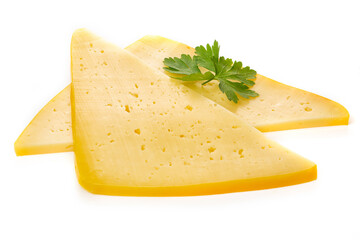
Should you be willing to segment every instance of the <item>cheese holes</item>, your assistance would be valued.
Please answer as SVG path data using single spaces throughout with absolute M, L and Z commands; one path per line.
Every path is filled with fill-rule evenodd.
M 192 111 L 193 109 L 193 107 L 189 105 L 188 105 L 184 108 L 187 110 Z
M 215 151 L 217 149 L 213 147 L 209 147 L 211 148 L 208 148 L 209 153 L 211 153 Z
M 240 149 L 238 152 L 238 153 L 240 156 L 240 158 L 244 158 L 243 151 L 243 149 Z
M 188 90 L 184 89 L 181 91 L 185 94 L 189 93 L 188 92 Z
M 135 129 L 134 132 L 138 135 L 140 135 L 141 132 L 140 129 Z
M 130 95 L 136 98 L 138 98 L 138 94 L 136 93 L 129 92 Z
M 128 105 L 125 105 L 125 111 L 129 113 L 130 113 L 130 109 Z

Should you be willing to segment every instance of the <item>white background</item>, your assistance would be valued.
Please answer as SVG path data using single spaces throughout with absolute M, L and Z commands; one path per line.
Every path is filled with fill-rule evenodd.
M 360 110 L 359 106 L 360 84 L 360 1 L 224 1 L 197 1 L 193 0 L 163 1 L 64 1 L 10 1 L 0 0 L 0 100 L 1 106 L 0 131 L 0 239 L 223 239 L 309 239 L 360 239 L 360 158 L 358 152 L 360 148 Z M 32 118 L 50 99 L 70 82 L 70 63 L 69 48 L 72 32 L 79 27 L 85 27 L 124 47 L 146 34 L 161 35 L 194 46 L 216 40 L 220 41 L 222 54 L 242 61 L 264 75 L 284 83 L 316 93 L 340 102 L 349 110 L 351 117 L 350 125 L 277 132 L 265 134 L 318 164 L 318 180 L 307 184 L 270 190 L 199 197 L 165 198 L 113 197 L 92 195 L 81 188 L 76 179 L 72 153 L 16 157 L 13 148 L 14 141 Z

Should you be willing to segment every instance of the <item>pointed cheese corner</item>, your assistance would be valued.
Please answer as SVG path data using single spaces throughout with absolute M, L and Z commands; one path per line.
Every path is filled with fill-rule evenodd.
M 79 182 L 83 187 L 92 193 L 113 195 L 149 196 L 179 196 L 213 194 L 271 188 L 307 182 L 316 179 L 316 164 L 267 139 L 259 132 L 222 107 L 153 69 L 128 52 L 114 46 L 87 32 L 77 32 L 75 36 L 78 40 L 72 46 L 72 95 L 71 99 L 76 170 Z
M 18 156 L 49 153 L 65 152 L 72 151 L 72 135 L 70 99 L 70 86 L 68 86 L 43 107 L 24 130 L 20 136 L 19 136 L 14 145 L 16 154 Z
M 186 54 L 195 55 L 195 49 L 190 47 L 186 45 L 173 40 L 168 39 L 164 37 L 151 35 L 147 35 L 135 42 L 128 46 L 126 49 L 138 57 L 142 60 L 147 64 L 158 70 L 163 72 L 163 61 L 165 57 L 180 57 L 181 54 Z
M 91 41 L 95 41 L 100 39 L 100 37 L 96 35 L 91 34 L 86 28 L 82 28 L 75 30 L 72 36 L 71 42 L 71 46 L 75 46 L 77 44 L 81 44 L 85 41 L 84 40 L 89 42 Z M 91 45 L 90 48 L 91 50 Z
M 218 84 L 211 82 L 205 85 L 201 85 L 201 83 L 192 83 L 187 86 L 231 111 L 251 125 L 264 132 L 302 128 L 341 125 L 348 125 L 349 118 L 349 114 L 345 107 L 340 104 L 315 94 L 283 84 L 258 74 L 256 80 L 256 84 L 251 88 L 255 91 L 259 93 L 260 97 L 249 99 L 242 99 L 237 103 L 229 101 L 223 93 L 219 91 Z M 148 64 L 158 70 L 163 71 L 163 59 L 167 57 L 178 57 L 182 54 L 187 54 L 194 55 L 195 50 L 187 45 L 158 36 L 146 36 L 126 48 Z

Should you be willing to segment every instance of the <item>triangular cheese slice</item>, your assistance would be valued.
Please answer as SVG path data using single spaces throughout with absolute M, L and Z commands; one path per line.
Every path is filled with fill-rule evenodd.
M 246 99 L 242 99 L 237 103 L 229 101 L 223 93 L 218 89 L 218 85 L 215 81 L 203 86 L 200 82 L 187 84 L 187 86 L 231 111 L 248 123 L 263 132 L 293 129 L 326 126 L 341 125 L 348 124 L 349 117 L 349 113 L 343 106 L 336 102 L 312 93 L 283 84 L 258 74 L 256 79 L 256 83 L 251 89 L 258 92 L 260 96 L 256 98 Z M 163 59 L 167 57 L 178 57 L 182 54 L 187 54 L 194 55 L 195 49 L 181 43 L 158 36 L 146 36 L 126 48 L 146 63 L 161 71 L 163 67 Z
M 15 143 L 15 150 L 17 155 L 25 155 L 49 153 L 73 151 L 71 118 L 70 95 L 70 86 L 68 86 L 57 95 L 48 103 L 38 113 L 24 130 Z
M 187 86 L 213 100 L 239 116 L 252 125 L 262 131 L 271 131 L 310 127 L 338 125 L 348 123 L 349 115 L 346 109 L 338 103 L 305 91 L 285 85 L 260 75 L 257 76 L 256 84 L 253 89 L 262 94 L 260 97 L 249 100 L 242 99 L 238 104 L 234 104 L 226 99 L 225 95 L 220 92 L 216 84 L 210 83 L 204 86 L 197 84 L 191 84 Z M 48 103 L 31 122 L 17 140 L 15 144 L 15 150 L 17 155 L 63 152 L 72 150 L 72 138 L 70 132 L 64 132 L 60 130 L 69 129 L 70 115 L 70 106 L 68 106 L 70 95 L 70 87 L 68 86 Z M 183 53 L 194 54 L 194 49 L 186 45 L 164 38 L 156 36 L 146 36 L 133 44 L 126 48 L 150 65 L 162 71 L 162 62 L 165 57 L 173 56 L 177 56 Z M 52 109 L 58 109 L 56 113 Z
M 288 150 L 263 136 L 258 130 L 252 127 L 224 108 L 146 65 L 134 55 L 111 44 L 85 30 L 81 29 L 74 33 L 71 46 L 72 66 L 72 90 L 71 94 L 74 146 L 76 161 L 76 169 L 79 182 L 84 188 L 93 193 L 113 195 L 154 196 L 178 196 L 212 194 L 279 187 L 310 181 L 316 179 L 316 164 Z

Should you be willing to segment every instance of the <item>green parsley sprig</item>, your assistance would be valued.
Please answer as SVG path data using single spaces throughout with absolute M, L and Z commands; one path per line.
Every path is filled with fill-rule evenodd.
M 214 80 L 219 81 L 219 88 L 227 97 L 231 101 L 237 103 L 239 99 L 237 95 L 247 99 L 258 96 L 259 94 L 248 88 L 256 84 L 253 80 L 256 76 L 256 71 L 247 66 L 248 67 L 243 67 L 241 62 L 230 59 L 219 55 L 220 47 L 216 39 L 211 47 L 208 43 L 205 47 L 201 45 L 195 48 L 195 56 L 191 57 L 190 55 L 182 54 L 180 58 L 176 57 L 172 58 L 165 58 L 163 62 L 166 67 L 163 68 L 168 72 L 172 73 L 170 77 L 184 81 L 204 81 L 202 85 Z M 205 72 L 202 72 L 199 67 L 209 70 Z

